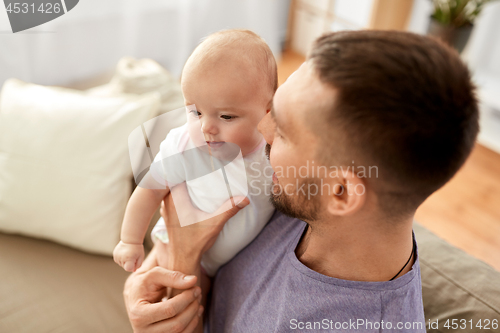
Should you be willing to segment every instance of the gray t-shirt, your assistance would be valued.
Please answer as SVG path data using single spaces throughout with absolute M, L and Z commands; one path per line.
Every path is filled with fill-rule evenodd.
M 306 223 L 297 219 L 293 219 L 276 212 L 257 238 L 229 262 L 220 269 L 214 281 L 211 299 L 207 313 L 205 331 L 214 333 L 229 332 L 318 332 L 425 332 L 425 322 L 422 299 L 420 269 L 417 257 L 411 271 L 393 281 L 381 282 L 364 282 L 343 280 L 326 276 L 310 269 L 299 261 L 295 254 L 295 249 L 306 227 Z

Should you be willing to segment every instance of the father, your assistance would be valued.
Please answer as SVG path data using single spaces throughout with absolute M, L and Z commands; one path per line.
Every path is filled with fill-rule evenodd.
M 268 154 L 274 171 L 272 200 L 278 210 L 258 237 L 218 272 L 211 289 L 212 294 L 205 318 L 205 330 L 211 332 L 286 332 L 295 330 L 368 331 L 398 331 L 425 332 L 418 255 L 412 233 L 413 216 L 417 208 L 427 197 L 446 183 L 463 164 L 473 147 L 478 130 L 478 107 L 469 73 L 456 52 L 429 38 L 408 33 L 389 31 L 353 31 L 327 34 L 316 40 L 305 63 L 277 90 L 272 111 L 261 121 L 259 128 L 268 143 Z M 199 259 L 221 229 L 226 220 L 238 211 L 238 207 L 207 221 L 186 228 L 174 228 L 178 220 L 169 197 L 166 220 L 171 242 L 167 250 L 158 242 L 142 268 L 128 279 L 124 293 L 129 316 L 136 332 L 192 332 L 201 320 L 200 291 L 195 278 L 158 267 L 156 253 L 169 251 L 169 259 L 179 263 L 173 266 L 178 271 L 199 276 Z M 186 290 L 167 301 L 157 303 L 165 286 Z

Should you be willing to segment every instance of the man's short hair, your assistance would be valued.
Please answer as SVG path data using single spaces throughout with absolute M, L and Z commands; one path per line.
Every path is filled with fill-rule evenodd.
M 379 170 L 379 179 L 367 181 L 378 194 L 382 209 L 405 214 L 412 213 L 428 196 L 446 183 L 461 167 L 473 148 L 479 128 L 477 99 L 468 68 L 461 60 L 457 52 L 435 39 L 406 32 L 365 30 L 325 34 L 316 40 L 308 56 L 316 73 L 322 82 L 336 89 L 335 104 L 321 115 L 313 126 L 323 126 L 321 133 L 322 146 L 318 152 L 323 162 L 350 165 L 353 159 L 356 165 L 365 164 L 377 166 Z

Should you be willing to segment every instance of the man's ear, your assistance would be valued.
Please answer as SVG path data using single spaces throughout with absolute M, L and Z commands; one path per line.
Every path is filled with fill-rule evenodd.
M 333 185 L 331 193 L 328 196 L 327 211 L 332 215 L 339 216 L 347 216 L 353 214 L 362 208 L 366 200 L 366 183 L 349 170 L 347 173 L 342 172 L 343 177 L 339 178 L 333 179 L 331 184 Z

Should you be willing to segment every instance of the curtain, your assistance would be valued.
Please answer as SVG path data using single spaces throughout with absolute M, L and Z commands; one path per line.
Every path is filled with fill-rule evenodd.
M 113 69 L 120 58 L 124 56 L 152 58 L 167 68 L 174 75 L 178 77 L 188 56 L 204 36 L 221 29 L 234 28 L 245 28 L 255 31 L 267 41 L 275 55 L 279 56 L 286 32 L 289 0 L 149 0 L 145 1 L 133 0 L 80 0 L 77 6 L 66 14 L 50 22 L 23 32 L 13 34 L 10 30 L 7 14 L 0 8 L 0 84 L 12 77 L 39 84 L 52 85 L 61 85 L 95 76 Z

